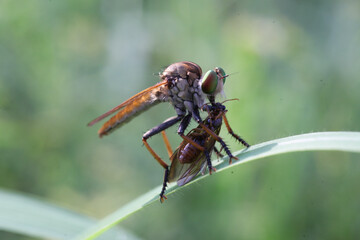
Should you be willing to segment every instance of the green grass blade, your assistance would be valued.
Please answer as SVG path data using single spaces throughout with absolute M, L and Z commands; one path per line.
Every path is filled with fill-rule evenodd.
M 229 166 L 226 158 L 212 162 L 216 167 L 218 172 L 226 170 L 234 167 L 237 165 L 275 155 L 285 153 L 300 151 L 337 151 L 360 152 L 360 132 L 321 132 L 319 133 L 313 133 L 305 134 L 283 138 L 270 141 L 255 145 L 249 148 L 233 153 L 240 159 Z M 109 215 L 87 230 L 83 234 L 79 235 L 77 239 L 92 239 L 97 237 L 130 215 L 150 204 L 156 201 L 159 202 L 159 194 L 161 190 L 161 185 L 127 204 L 121 208 Z M 176 184 L 169 184 L 167 191 L 167 195 L 168 195 L 180 189 Z M 187 187 L 199 180 L 208 177 L 209 175 L 199 176 L 199 177 L 183 187 Z
M 46 203 L 35 198 L 16 193 L 3 190 L 0 190 L 0 230 L 22 234 L 28 236 L 50 239 L 68 239 L 75 236 L 97 222 L 95 220 L 80 214 Z M 137 239 L 129 233 L 123 230 L 115 228 L 102 236 L 101 239 Z

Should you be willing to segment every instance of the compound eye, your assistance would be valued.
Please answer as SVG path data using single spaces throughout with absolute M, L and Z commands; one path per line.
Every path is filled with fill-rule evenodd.
M 202 80 L 201 86 L 202 90 L 205 94 L 210 94 L 214 93 L 217 87 L 218 81 L 218 76 L 216 72 L 212 70 L 208 70 L 210 71 L 206 72 Z
M 227 76 L 225 73 L 224 69 L 220 67 L 216 67 L 215 70 L 218 75 L 220 80 L 224 80 L 223 81 L 224 84 Z

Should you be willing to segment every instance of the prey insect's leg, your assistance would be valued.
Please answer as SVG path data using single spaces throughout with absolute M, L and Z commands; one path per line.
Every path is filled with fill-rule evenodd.
M 205 125 L 202 123 L 198 124 L 210 135 L 217 141 L 221 144 L 222 148 L 224 149 L 226 153 L 229 157 L 229 163 L 230 165 L 232 163 L 232 159 L 237 160 L 239 159 L 235 157 L 234 157 L 225 143 L 222 139 L 221 137 L 220 137 L 216 134 L 210 129 Z
M 168 198 L 165 195 L 165 193 L 167 185 L 169 172 L 169 168 L 167 167 L 165 170 L 163 185 L 160 195 L 160 202 L 162 203 Z
M 203 147 L 197 143 L 187 136 L 183 135 L 185 134 L 180 134 L 180 135 L 183 139 L 185 141 L 189 143 L 199 150 L 202 151 L 206 150 L 203 148 L 205 147 Z
M 229 158 L 229 164 L 231 164 L 233 159 L 236 160 L 238 160 L 238 158 L 233 156 L 231 152 L 228 147 L 222 139 L 220 137 L 220 140 L 218 140 L 219 142 L 222 146 L 222 147 L 225 151 Z
M 209 171 L 210 176 L 214 170 L 215 173 L 216 169 L 212 167 L 212 164 L 209 152 L 206 148 L 204 151 L 204 152 L 207 162 L 207 164 Z
M 147 149 L 151 154 L 158 162 L 160 165 L 166 169 L 168 168 L 168 166 L 155 152 L 149 145 L 147 142 L 147 139 L 156 134 L 170 127 L 178 122 L 182 119 L 183 119 L 183 116 L 175 116 L 173 117 L 168 119 L 159 125 L 151 129 L 144 134 L 142 140 L 144 144 Z
M 166 145 L 167 152 L 169 156 L 170 160 L 173 152 L 170 144 L 170 143 L 166 134 L 164 130 L 162 131 L 161 132 L 165 145 Z
M 214 145 L 214 150 L 215 154 L 219 157 L 217 158 L 221 158 L 225 156 L 222 154 L 221 153 Z
M 230 134 L 237 140 L 246 147 L 250 147 L 250 146 L 246 141 L 236 134 L 235 134 L 231 128 L 225 115 L 225 112 L 223 115 L 223 119 L 226 127 L 229 133 Z

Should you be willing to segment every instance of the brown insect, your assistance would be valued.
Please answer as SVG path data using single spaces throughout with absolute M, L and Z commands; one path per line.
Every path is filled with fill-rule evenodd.
M 210 157 L 213 150 L 219 155 L 221 155 L 215 146 L 215 142 L 219 142 L 226 153 L 229 157 L 229 164 L 231 164 L 233 159 L 238 159 L 232 155 L 232 154 L 227 146 L 224 142 L 218 135 L 220 132 L 223 120 L 229 133 L 237 140 L 246 147 L 250 146 L 246 141 L 236 134 L 232 130 L 225 115 L 227 111 L 224 105 L 220 103 L 212 103 L 214 104 L 204 105 L 203 110 L 208 111 L 208 117 L 197 127 L 193 129 L 186 135 L 187 137 L 180 145 L 170 157 L 171 162 L 170 169 L 167 165 L 165 169 L 165 173 L 162 191 L 160 194 L 160 201 L 162 202 L 166 199 L 165 192 L 168 182 L 176 181 L 179 186 L 184 185 L 192 180 L 201 170 L 205 170 L 206 163 L 210 174 L 216 170 L 212 165 Z M 168 142 L 165 137 L 165 142 Z M 188 141 L 189 138 L 192 141 Z M 195 142 L 197 146 L 193 144 Z
M 172 64 L 165 69 L 160 75 L 161 82 L 140 92 L 116 107 L 98 117 L 89 123 L 88 126 L 91 126 L 99 121 L 116 112 L 118 112 L 99 129 L 98 133 L 100 137 L 110 134 L 114 130 L 122 126 L 136 116 L 153 106 L 161 102 L 170 102 L 176 111 L 177 115 L 166 120 L 162 123 L 152 128 L 143 135 L 142 140 L 147 149 L 158 162 L 161 165 L 166 169 L 167 165 L 147 143 L 147 139 L 155 135 L 179 122 L 178 134 L 184 139 L 191 141 L 184 133 L 192 118 L 201 125 L 202 123 L 199 112 L 199 108 L 204 105 L 206 96 L 213 104 L 215 101 L 215 96 L 222 91 L 225 80 L 227 76 L 222 68 L 215 68 L 215 70 L 209 70 L 202 78 L 202 71 L 199 65 L 192 62 L 185 61 Z M 199 147 L 196 142 L 193 145 Z

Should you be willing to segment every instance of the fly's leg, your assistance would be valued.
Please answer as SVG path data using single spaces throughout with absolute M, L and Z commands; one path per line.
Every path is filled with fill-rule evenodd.
M 224 122 L 227 129 L 230 135 L 231 135 L 242 144 L 246 147 L 250 147 L 250 146 L 246 141 L 236 134 L 235 134 L 231 128 L 225 115 L 224 113 L 223 118 Z
M 159 125 L 151 129 L 144 134 L 142 139 L 143 143 L 152 156 L 157 160 L 160 165 L 166 169 L 168 166 L 159 156 L 150 146 L 147 142 L 147 139 L 154 135 L 155 135 L 161 132 L 174 125 L 178 122 L 181 121 L 178 132 L 181 137 L 184 139 L 189 139 L 190 143 L 192 142 L 198 146 L 202 151 L 203 149 L 204 148 L 194 142 L 183 134 L 185 130 L 188 126 L 190 122 L 192 114 L 185 115 L 187 116 L 180 115 L 169 118 Z M 182 131 L 182 135 L 179 133 L 180 129 Z
M 165 195 L 166 187 L 167 189 L 168 177 L 169 173 L 169 169 L 168 166 L 165 170 L 163 185 L 160 195 L 160 202 L 162 203 L 168 198 Z
M 185 118 L 182 116 L 175 116 L 173 117 L 168 119 L 159 125 L 151 129 L 144 134 L 142 140 L 145 146 L 150 153 L 157 161 L 163 168 L 167 169 L 169 167 L 150 146 L 147 142 L 147 139 L 154 135 L 155 135 L 168 128 L 172 126 L 183 119 Z
M 144 134 L 142 140 L 146 148 L 157 161 L 165 170 L 163 185 L 160 195 L 160 203 L 164 202 L 167 198 L 165 195 L 165 193 L 167 185 L 169 172 L 169 167 L 160 157 L 149 145 L 147 142 L 147 139 L 154 135 L 155 135 L 161 132 L 165 142 L 169 156 L 171 156 L 172 152 L 169 142 L 164 131 L 166 129 L 172 126 L 178 122 L 181 121 L 180 125 L 184 127 L 185 128 L 188 126 L 190 117 L 186 116 L 185 117 L 180 115 L 181 116 L 176 116 L 168 119 L 166 120 L 161 124 L 151 129 Z
M 172 153 L 173 153 L 170 143 L 166 134 L 164 130 L 162 131 L 161 132 L 162 136 L 167 150 L 167 152 L 169 156 L 170 160 L 171 160 Z
M 191 118 L 191 116 L 193 115 L 189 114 L 185 116 L 182 120 L 179 126 L 178 130 L 178 134 L 184 133 L 190 122 Z
M 168 169 L 168 164 L 165 163 L 159 156 L 149 145 L 146 140 L 146 139 L 143 138 L 143 142 L 145 146 L 150 153 L 157 161 L 162 167 L 166 169 L 167 167 Z
M 190 122 L 191 118 L 193 115 L 194 114 L 189 114 L 185 116 L 183 120 L 180 124 L 177 132 L 181 138 L 191 144 L 195 147 L 201 151 L 204 151 L 204 147 L 200 146 L 199 144 L 195 142 L 190 138 L 185 135 L 184 134 L 185 130 L 188 126 Z

